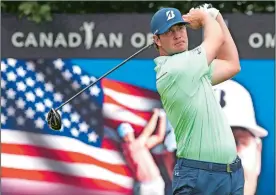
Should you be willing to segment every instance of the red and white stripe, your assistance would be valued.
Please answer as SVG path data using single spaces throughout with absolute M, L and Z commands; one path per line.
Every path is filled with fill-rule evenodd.
M 87 145 L 75 139 L 61 136 L 44 135 L 13 130 L 1 129 L 1 146 L 2 154 L 1 158 L 2 184 L 1 183 L 3 192 L 17 195 L 21 193 L 41 195 L 42 194 L 53 194 L 53 190 L 63 192 L 66 190 L 67 194 L 87 194 L 100 195 L 104 194 L 117 195 L 128 195 L 132 194 L 133 180 L 131 171 L 126 164 L 120 151 L 117 135 L 115 129 L 122 122 L 128 122 L 134 126 L 137 136 L 146 124 L 152 114 L 152 108 L 162 107 L 157 93 L 127 84 L 106 79 L 102 79 L 102 83 L 104 90 L 104 100 L 103 111 L 105 123 L 105 135 L 101 148 L 93 147 Z
M 12 130 L 5 130 L 1 129 L 1 147 L 2 151 L 1 158 L 1 166 L 2 178 L 14 178 L 26 180 L 65 184 L 70 185 L 89 190 L 119 192 L 125 194 L 131 194 L 133 182 L 129 168 L 126 165 L 120 153 L 112 150 L 102 149 L 92 147 L 72 138 L 38 134 Z
M 4 195 L 43 195 L 56 194 L 77 195 L 125 195 L 126 193 L 115 192 L 111 191 L 105 191 L 101 190 L 101 191 L 95 189 L 91 190 L 88 190 L 81 187 L 76 187 L 76 186 L 59 183 L 48 182 L 31 180 L 26 179 L 8 178 L 2 178 L 1 181 L 1 193 Z
M 118 125 L 122 122 L 128 122 L 134 127 L 136 135 L 140 134 L 143 128 L 152 115 L 152 110 L 155 108 L 160 108 L 161 104 L 158 93 L 145 89 L 144 89 L 127 84 L 121 82 L 104 79 L 103 78 L 102 83 L 104 91 L 104 99 L 103 112 L 105 120 L 105 125 L 112 129 L 116 129 Z

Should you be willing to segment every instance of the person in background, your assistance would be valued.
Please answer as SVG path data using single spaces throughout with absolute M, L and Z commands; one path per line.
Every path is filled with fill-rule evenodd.
M 242 160 L 245 176 L 245 182 L 244 195 L 253 195 L 256 193 L 258 178 L 260 174 L 261 166 L 262 142 L 261 138 L 266 137 L 268 134 L 267 130 L 259 126 L 256 121 L 254 108 L 251 96 L 247 89 L 234 80 L 230 80 L 225 82 L 218 85 L 214 86 L 215 93 L 217 98 L 225 113 L 233 132 L 236 143 L 238 154 Z
M 164 195 L 165 189 L 165 185 L 159 170 L 150 151 L 154 147 L 159 144 L 163 142 L 165 134 L 166 128 L 166 116 L 165 112 L 159 109 L 154 109 L 153 114 L 151 118 L 139 136 L 135 139 L 134 131 L 133 127 L 128 123 L 123 123 L 118 126 L 117 130 L 119 135 L 122 140 L 121 146 L 123 153 L 124 157 L 126 161 L 133 173 L 135 179 L 134 190 L 135 195 Z M 153 134 L 156 128 L 157 125 L 157 130 L 156 134 Z
M 166 129 L 164 141 L 153 148 L 152 149 L 151 151 L 154 157 L 158 157 L 155 159 L 158 163 L 159 169 L 163 178 L 165 182 L 165 195 L 171 195 L 172 193 L 172 185 L 173 171 L 175 163 L 176 157 L 176 144 L 175 139 L 174 130 L 170 122 L 167 117 L 166 122 Z
M 213 86 L 217 99 L 221 106 L 232 129 L 234 136 L 239 157 L 241 158 L 244 169 L 245 176 L 245 180 L 244 195 L 252 195 L 256 194 L 258 179 L 261 169 L 262 139 L 268 135 L 268 131 L 258 125 L 256 121 L 254 107 L 251 96 L 247 89 L 237 82 L 233 80 L 228 80 L 223 83 Z M 165 147 L 172 151 L 176 151 L 176 144 L 173 131 L 170 131 L 170 139 L 169 137 L 165 139 Z M 173 169 L 170 170 L 173 172 Z

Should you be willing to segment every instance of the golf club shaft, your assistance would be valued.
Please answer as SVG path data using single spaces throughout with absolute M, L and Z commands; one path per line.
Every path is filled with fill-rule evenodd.
M 110 70 L 106 73 L 97 79 L 97 80 L 90 84 L 79 92 L 73 96 L 65 102 L 55 109 L 56 111 L 63 107 L 63 106 L 69 102 L 73 99 L 75 98 L 87 89 L 94 85 L 95 84 L 103 78 L 105 77 L 117 69 L 128 61 L 132 58 L 139 54 L 140 53 L 144 50 L 151 47 L 154 44 L 152 43 L 144 47 L 129 57 L 118 65 L 114 67 L 114 68 Z

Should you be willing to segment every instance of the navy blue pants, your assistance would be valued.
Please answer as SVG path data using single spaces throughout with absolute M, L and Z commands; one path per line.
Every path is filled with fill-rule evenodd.
M 221 164 L 204 162 L 185 159 L 178 159 L 176 164 L 174 168 L 174 173 L 172 185 L 173 195 L 243 195 L 244 187 L 244 175 L 243 168 L 241 164 L 241 160 L 237 157 L 237 159 L 229 166 Z

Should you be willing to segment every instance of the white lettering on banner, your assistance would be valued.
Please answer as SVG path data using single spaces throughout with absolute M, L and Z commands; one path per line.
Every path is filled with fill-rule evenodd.
M 107 40 L 106 39 L 103 33 L 100 33 L 98 36 L 96 41 L 95 42 L 95 47 L 97 48 L 101 46 L 103 46 L 105 48 L 109 47 L 108 46 Z
M 61 47 L 66 48 L 75 48 L 79 47 L 83 44 L 86 49 L 91 49 L 91 47 L 98 48 L 98 47 L 111 48 L 115 47 L 119 48 L 123 47 L 123 33 L 111 33 L 107 34 L 101 33 L 94 35 L 95 23 L 93 22 L 83 22 L 82 26 L 78 29 L 83 33 L 73 32 L 65 33 L 59 32 L 55 34 L 51 32 L 48 33 L 42 32 L 36 34 L 33 32 L 26 33 L 20 32 L 16 32 L 12 34 L 11 38 L 11 42 L 14 47 L 22 48 L 23 47 L 27 48 L 28 47 L 35 47 L 35 48 L 39 47 L 44 48 L 44 47 L 53 48 L 57 48 Z
M 273 34 L 267 33 L 265 35 L 265 44 L 266 48 L 275 48 L 275 33 L 273 38 L 272 35 Z
M 13 46 L 18 47 L 23 47 L 24 46 L 24 42 L 22 40 L 20 41 L 19 42 L 18 38 L 23 38 L 24 37 L 24 33 L 20 32 L 16 32 L 12 35 L 11 39 L 11 43 L 12 41 Z
M 81 45 L 82 37 L 80 36 L 81 35 L 75 32 L 71 32 L 70 34 L 69 32 L 68 39 L 68 44 L 70 48 L 75 48 Z
M 53 33 L 48 33 L 48 35 L 45 34 L 47 33 L 40 33 L 39 36 L 39 45 L 40 47 L 44 47 L 44 42 L 48 47 L 52 47 L 53 43 Z
M 132 46 L 136 48 L 140 48 L 147 45 L 152 43 L 153 41 L 153 34 L 151 33 L 144 34 L 139 32 L 135 33 L 131 36 L 131 37 L 130 41 Z
M 148 33 L 147 36 L 147 45 L 153 42 L 153 34 L 152 33 Z
M 110 40 L 109 43 L 110 47 L 111 47 L 113 48 L 115 44 L 118 48 L 121 48 L 123 45 L 123 35 L 122 33 L 118 33 L 117 37 L 115 33 L 110 33 L 109 40 Z
M 34 35 L 34 33 L 29 33 L 26 39 L 25 43 L 25 47 L 29 47 L 30 46 L 34 47 L 38 47 L 38 44 Z
M 60 46 L 63 46 L 65 49 L 67 46 L 67 44 L 63 33 L 58 33 L 58 34 L 54 43 L 54 47 L 56 47 L 56 48 Z
M 145 45 L 145 40 L 146 42 L 145 37 L 145 35 L 141 34 L 143 33 L 138 32 L 136 33 L 134 33 L 131 37 L 131 45 L 135 47 L 136 48 L 140 48 Z
M 251 47 L 256 48 L 260 48 L 263 44 L 263 38 L 261 34 L 259 33 L 254 33 L 250 35 L 249 38 L 249 43 Z
M 264 46 L 266 48 L 274 48 L 275 46 L 275 33 L 273 38 L 273 35 L 270 33 L 265 33 L 265 35 L 263 35 L 260 33 L 255 32 L 257 33 L 252 33 L 249 37 L 248 41 L 250 46 L 253 48 L 259 48 Z
M 88 50 L 92 48 L 97 48 L 101 47 L 106 48 L 122 48 L 124 41 L 123 39 L 124 37 L 122 32 L 116 33 L 112 32 L 110 33 L 106 33 L 100 32 L 97 34 L 94 33 L 95 27 L 95 22 L 83 22 L 82 26 L 78 28 L 81 32 L 71 32 L 65 33 L 59 32 L 55 33 L 51 32 L 41 32 L 37 33 L 31 32 L 26 33 L 20 32 L 16 32 L 12 34 L 11 38 L 11 42 L 13 46 L 19 48 L 26 47 L 55 48 L 75 48 L 83 46 L 84 48 Z M 132 47 L 136 48 L 140 48 L 147 45 L 152 43 L 153 39 L 153 33 L 148 33 L 136 32 L 131 35 L 130 40 L 128 40 Z

